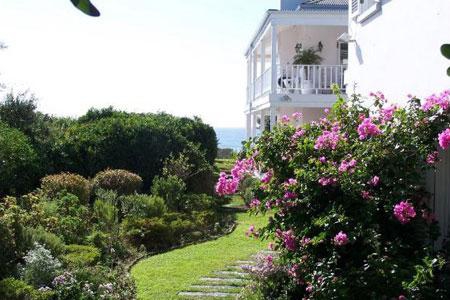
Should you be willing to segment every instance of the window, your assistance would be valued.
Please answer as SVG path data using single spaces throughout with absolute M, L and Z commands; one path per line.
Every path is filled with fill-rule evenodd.
M 363 22 L 369 18 L 380 10 L 381 10 L 381 0 L 352 0 L 351 11 L 353 18 L 358 22 Z

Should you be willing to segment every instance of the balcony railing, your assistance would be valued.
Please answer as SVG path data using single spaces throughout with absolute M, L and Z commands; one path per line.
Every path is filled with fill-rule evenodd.
M 266 70 L 256 79 L 252 85 L 248 87 L 247 98 L 251 101 L 273 90 L 280 94 L 331 94 L 333 84 L 336 84 L 343 89 L 344 83 L 344 75 L 345 65 L 297 65 L 287 64 L 277 66 L 277 72 L 276 89 L 271 87 L 272 82 L 271 78 L 272 72 L 270 68 Z
M 278 70 L 278 81 L 277 92 L 282 93 L 318 94 L 327 94 L 331 93 L 333 84 L 336 84 L 342 88 L 344 81 L 344 65 L 292 65 L 288 64 L 286 65 L 282 65 Z

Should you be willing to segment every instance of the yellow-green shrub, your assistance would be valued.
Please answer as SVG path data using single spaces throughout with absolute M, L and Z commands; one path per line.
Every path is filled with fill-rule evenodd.
M 62 261 L 66 264 L 70 266 L 76 267 L 85 266 L 90 266 L 95 265 L 98 261 L 100 257 L 100 250 L 94 246 L 78 245 L 67 245 L 66 248 L 66 254 L 62 256 Z
M 91 190 L 91 186 L 88 180 L 81 176 L 77 174 L 69 173 L 61 173 L 59 174 L 51 175 L 44 177 L 41 181 L 41 188 L 46 195 L 52 198 L 56 197 L 59 192 L 65 191 L 78 197 L 78 198 L 82 204 L 87 204 L 89 201 Z
M 129 195 L 139 191 L 141 187 L 142 183 L 142 178 L 138 175 L 133 173 L 126 170 L 118 169 L 110 169 L 97 173 L 93 181 L 93 186 L 95 190 L 100 189 L 116 191 L 119 195 Z

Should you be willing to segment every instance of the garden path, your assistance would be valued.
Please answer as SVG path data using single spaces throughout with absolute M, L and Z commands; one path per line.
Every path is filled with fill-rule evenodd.
M 251 261 L 251 257 L 258 252 L 267 248 L 267 242 L 256 239 L 246 237 L 245 233 L 251 224 L 257 228 L 265 225 L 267 221 L 267 216 L 250 216 L 247 212 L 237 213 L 237 227 L 232 233 L 212 241 L 186 247 L 150 257 L 141 261 L 132 268 L 131 273 L 136 283 L 139 300 L 168 299 L 180 299 L 183 294 L 179 295 L 179 292 L 205 292 L 205 286 L 222 286 L 223 292 L 215 287 L 209 289 L 219 293 L 223 293 L 225 298 L 231 296 L 226 294 L 234 294 L 238 292 L 237 286 L 241 286 L 248 279 L 248 275 L 241 271 L 240 267 L 247 261 Z M 199 295 L 189 297 L 199 299 Z

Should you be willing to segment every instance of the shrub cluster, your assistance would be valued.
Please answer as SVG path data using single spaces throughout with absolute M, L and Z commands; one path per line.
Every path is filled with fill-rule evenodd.
M 441 155 L 438 151 L 450 148 L 450 91 L 428 97 L 424 103 L 412 96 L 406 108 L 388 104 L 382 93 L 371 94 L 372 106 L 364 105 L 357 95 L 346 101 L 340 97 L 333 109 L 317 122 L 298 127 L 290 124 L 290 116 L 283 116 L 283 123 L 272 132 L 266 132 L 247 149 L 230 174 L 221 174 L 216 191 L 221 194 L 231 194 L 237 191 L 242 180 L 251 174 L 261 174 L 250 205 L 254 211 L 273 214 L 268 225 L 259 231 L 251 230 L 249 234 L 273 238 L 276 242 L 269 247 L 280 251 L 280 275 L 263 278 L 258 290 L 271 299 L 449 299 L 448 279 L 443 272 L 447 263 L 442 255 L 434 251 L 432 241 L 438 237 L 438 227 L 432 211 L 430 195 L 425 191 L 425 175 L 427 170 L 432 170 Z M 298 118 L 297 112 L 292 118 Z
M 83 177 L 77 174 L 69 173 L 60 173 L 62 174 L 50 175 L 42 178 L 41 183 L 41 188 L 46 195 L 51 198 L 55 198 L 59 193 L 64 192 L 70 193 L 78 197 L 81 203 L 87 204 L 89 200 L 91 191 L 91 186 L 89 181 Z
M 97 173 L 93 180 L 93 186 L 94 190 L 101 189 L 108 190 L 112 190 L 116 192 L 120 195 L 128 195 L 136 193 L 139 191 L 142 185 L 142 178 L 135 174 L 125 170 L 118 169 L 114 170 L 109 169 L 104 171 Z

